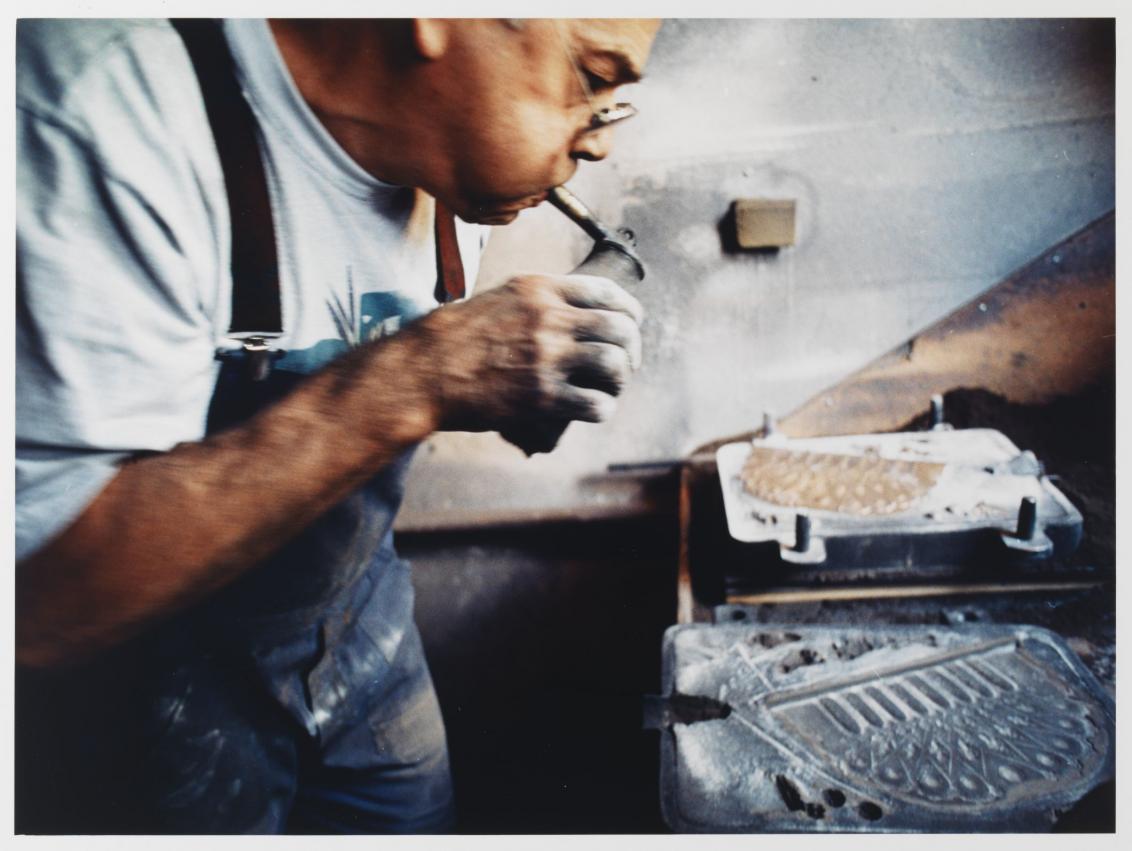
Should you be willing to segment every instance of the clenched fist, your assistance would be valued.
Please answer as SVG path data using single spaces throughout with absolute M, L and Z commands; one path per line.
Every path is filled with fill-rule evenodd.
M 610 279 L 585 275 L 524 275 L 461 303 L 445 306 L 410 327 L 427 338 L 442 429 L 476 431 L 496 430 L 528 453 L 551 449 L 565 426 L 571 420 L 598 422 L 610 418 L 616 406 L 615 399 L 641 361 L 640 303 Z

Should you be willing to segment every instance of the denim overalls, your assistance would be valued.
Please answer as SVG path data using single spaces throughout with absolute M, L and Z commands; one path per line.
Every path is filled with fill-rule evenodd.
M 148 645 L 138 682 L 144 696 L 139 778 L 163 831 L 253 832 L 300 831 L 415 832 L 452 829 L 453 807 L 443 724 L 412 614 L 413 596 L 408 567 L 393 550 L 391 524 L 401 498 L 401 481 L 410 457 L 406 454 L 271 558 L 200 607 L 162 628 Z M 294 385 L 300 376 L 276 370 L 264 381 L 251 383 L 239 359 L 224 362 L 211 409 L 210 428 L 252 398 L 262 404 Z

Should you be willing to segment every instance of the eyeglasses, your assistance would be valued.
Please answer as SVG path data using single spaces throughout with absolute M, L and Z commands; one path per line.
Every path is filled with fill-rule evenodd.
M 624 121 L 635 116 L 638 112 L 637 108 L 630 103 L 624 102 L 617 103 L 612 106 L 597 109 L 594 100 L 594 96 L 585 74 L 578 63 L 562 27 L 561 21 L 554 19 L 555 27 L 564 50 L 576 75 L 591 112 L 591 118 L 588 130 L 595 131 Z
M 590 123 L 590 130 L 597 130 L 626 120 L 635 116 L 638 112 L 637 108 L 628 102 L 619 102 L 610 107 L 595 110 Z M 591 110 L 594 108 L 591 101 Z

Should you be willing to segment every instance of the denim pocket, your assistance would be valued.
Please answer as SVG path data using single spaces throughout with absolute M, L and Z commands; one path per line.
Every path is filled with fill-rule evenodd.
M 396 699 L 383 703 L 371 713 L 369 724 L 379 756 L 387 765 L 424 767 L 434 765 L 442 760 L 447 767 L 446 735 L 439 704 L 431 680 L 427 676 L 412 680 L 413 687 Z

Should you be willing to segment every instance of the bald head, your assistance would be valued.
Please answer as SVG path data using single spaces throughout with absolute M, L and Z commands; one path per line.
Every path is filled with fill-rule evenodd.
M 570 178 L 580 160 L 599 160 L 609 152 L 613 129 L 592 129 L 593 112 L 614 104 L 616 87 L 639 80 L 660 22 L 652 20 L 550 19 L 497 20 L 416 19 L 396 21 L 284 21 L 271 24 L 282 54 L 301 93 L 329 130 L 362 167 L 387 181 L 420 187 L 446 202 L 465 219 L 501 224 L 545 198 L 546 190 Z

